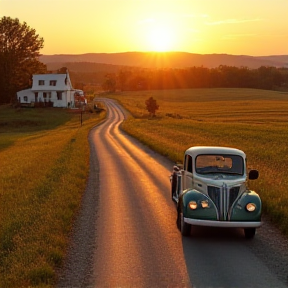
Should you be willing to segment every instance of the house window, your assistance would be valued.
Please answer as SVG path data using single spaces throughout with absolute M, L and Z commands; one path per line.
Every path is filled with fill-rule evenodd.
M 46 99 L 47 97 L 47 93 L 45 92 L 43 92 L 43 98 Z
M 44 85 L 44 80 L 39 80 L 38 83 L 40 85 Z
M 62 92 L 61 91 L 57 91 L 57 100 L 62 100 Z
M 28 97 L 26 96 L 23 97 L 23 98 L 26 103 L 28 101 Z
M 57 80 L 50 80 L 50 86 L 56 86 Z
M 47 94 L 49 98 L 50 100 L 52 96 L 51 97 L 51 92 L 48 92 Z

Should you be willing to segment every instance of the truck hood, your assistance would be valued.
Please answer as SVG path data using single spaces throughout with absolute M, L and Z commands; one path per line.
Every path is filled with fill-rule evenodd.
M 235 175 L 223 174 L 207 174 L 205 175 L 201 175 L 201 177 L 199 177 L 195 176 L 194 179 L 195 183 L 201 184 L 204 186 L 208 186 L 210 185 L 220 187 L 224 184 L 230 187 L 232 186 L 239 185 L 240 185 L 246 182 L 246 176 Z

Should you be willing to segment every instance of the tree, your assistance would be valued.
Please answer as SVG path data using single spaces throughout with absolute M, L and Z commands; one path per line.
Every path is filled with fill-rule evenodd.
M 150 114 L 151 115 L 154 117 L 155 117 L 156 110 L 160 109 L 159 108 L 159 104 L 158 106 L 155 99 L 152 98 L 154 97 L 151 97 L 145 101 L 146 107 L 146 108 Z
M 119 81 L 120 90 L 123 91 L 125 90 L 126 86 L 127 80 L 131 74 L 131 72 L 127 70 L 120 70 L 119 75 L 118 77 Z
M 30 28 L 26 23 L 20 23 L 18 18 L 14 19 L 5 16 L 0 19 L 0 103 L 8 103 L 16 100 L 16 92 L 23 89 L 31 87 L 32 81 L 32 75 L 38 73 L 45 73 L 47 70 L 45 65 L 37 60 L 40 55 L 39 51 L 43 46 L 44 40 L 36 33 L 35 29 Z
M 105 81 L 102 85 L 103 90 L 107 91 L 111 93 L 114 93 L 116 90 L 116 75 L 113 73 L 109 73 L 105 75 L 106 80 Z
M 68 70 L 68 68 L 66 67 L 62 67 L 57 70 L 57 74 L 66 74 Z

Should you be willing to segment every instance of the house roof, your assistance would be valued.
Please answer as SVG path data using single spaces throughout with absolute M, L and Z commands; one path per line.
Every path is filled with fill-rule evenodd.
M 40 91 L 44 90 L 47 91 L 52 90 L 50 91 L 60 90 L 58 91 L 73 90 L 72 86 L 68 72 L 67 74 L 37 74 L 33 75 L 33 82 L 31 90 L 34 91 Z M 39 85 L 39 84 L 42 79 L 44 81 L 43 85 Z M 50 82 L 52 81 L 57 81 L 54 83 Z

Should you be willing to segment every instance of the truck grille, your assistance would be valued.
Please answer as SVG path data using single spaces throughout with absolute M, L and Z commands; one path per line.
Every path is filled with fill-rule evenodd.
M 228 188 L 226 184 L 222 184 L 224 185 L 222 187 L 208 186 L 208 194 L 210 198 L 214 203 L 217 208 L 219 217 L 219 220 L 229 220 L 229 212 L 231 207 L 237 198 L 239 194 L 240 187 L 238 186 Z
M 219 212 L 220 206 L 220 201 L 221 197 L 220 192 L 220 188 L 212 186 L 208 186 L 208 194 L 209 196 L 216 206 Z
M 229 193 L 229 210 L 230 208 L 235 201 L 238 196 L 240 188 L 240 186 L 236 187 L 234 187 L 230 188 Z

